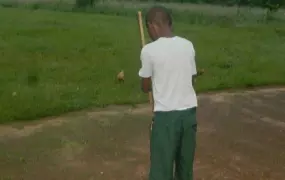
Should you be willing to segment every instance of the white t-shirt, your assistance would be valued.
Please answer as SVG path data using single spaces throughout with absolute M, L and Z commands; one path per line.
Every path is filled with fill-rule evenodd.
M 192 42 L 188 41 L 188 40 L 181 37 L 175 36 L 176 37 L 167 38 L 163 37 L 153 42 L 148 44 L 142 49 L 141 53 L 141 57 L 142 66 L 139 72 L 139 76 L 143 78 L 147 78 L 151 77 L 152 81 L 152 88 L 154 100 L 154 111 L 165 111 L 182 110 L 198 106 L 197 105 L 197 99 L 195 91 L 192 84 L 192 76 L 197 74 L 196 68 L 195 57 L 195 51 Z

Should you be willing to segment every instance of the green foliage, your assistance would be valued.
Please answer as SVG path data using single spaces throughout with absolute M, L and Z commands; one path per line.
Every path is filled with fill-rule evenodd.
M 248 0 L 237 0 L 236 3 L 238 6 L 247 6 L 251 5 L 252 1 Z
M 269 12 L 274 12 L 278 11 L 279 8 L 284 5 L 283 3 L 285 2 L 282 0 L 264 0 L 262 1 L 263 3 L 263 7 L 267 9 Z
M 75 7 L 77 8 L 81 8 L 92 7 L 94 5 L 95 1 L 96 0 L 76 0 L 75 3 Z
M 1 0 L 0 1 L 0 9 L 2 5 L 3 8 L 13 8 L 18 6 L 18 3 L 15 1 Z
M 273 21 L 285 21 L 284 11 L 275 12 L 265 11 L 263 9 L 254 7 L 254 0 L 238 0 L 238 3 L 234 0 L 230 0 L 226 1 L 220 1 L 227 6 L 216 5 L 212 6 L 207 4 L 185 4 L 177 3 L 163 4 L 172 10 L 176 20 L 182 21 L 193 24 L 202 24 L 206 25 L 213 24 L 218 24 L 222 26 L 232 25 L 238 23 L 259 23 Z M 111 1 L 104 2 L 96 0 L 84 0 L 76 5 L 62 0 L 58 1 L 57 0 L 50 2 L 40 2 L 18 3 L 14 1 L 6 1 L 0 0 L 0 4 L 4 2 L 4 7 L 22 7 L 34 10 L 43 9 L 68 12 L 79 12 L 103 14 L 121 16 L 128 16 L 133 17 L 137 12 L 139 10 L 145 11 L 145 9 L 150 7 L 155 2 L 149 2 L 145 3 L 135 2 L 129 3 L 126 0 L 123 4 Z M 264 8 L 267 6 L 262 6 L 262 0 L 258 0 L 259 4 Z M 212 0 L 208 2 L 213 4 Z
M 271 7 L 275 9 L 276 9 L 276 5 L 279 4 L 279 7 L 282 7 L 284 4 L 284 0 L 170 0 L 172 1 L 166 0 L 156 0 L 156 2 L 165 2 L 184 3 L 191 3 L 196 4 L 203 3 L 217 5 L 234 6 L 232 5 L 245 6 L 264 7 L 266 6 L 266 8 Z M 145 0 L 141 0 L 142 2 Z
M 265 17 L 267 21 L 270 20 L 274 19 L 274 18 L 273 14 L 277 12 L 284 4 L 283 5 L 284 1 L 285 0 L 262 0 L 262 7 L 266 9 L 267 10 L 266 15 Z

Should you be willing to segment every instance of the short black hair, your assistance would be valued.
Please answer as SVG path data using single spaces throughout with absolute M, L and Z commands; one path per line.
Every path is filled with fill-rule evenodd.
M 172 24 L 172 18 L 170 13 L 169 10 L 162 6 L 155 6 L 151 8 L 150 8 L 146 14 L 146 19 L 145 17 L 146 23 L 146 24 L 150 23 L 154 23 L 158 25 L 166 25 L 171 26 Z

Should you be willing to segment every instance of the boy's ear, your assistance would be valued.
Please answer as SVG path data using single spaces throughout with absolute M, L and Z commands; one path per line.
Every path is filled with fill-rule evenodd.
M 148 22 L 147 24 L 147 28 L 152 27 L 154 25 L 152 23 Z
M 148 21 L 146 24 L 146 28 L 149 28 L 150 24 Z

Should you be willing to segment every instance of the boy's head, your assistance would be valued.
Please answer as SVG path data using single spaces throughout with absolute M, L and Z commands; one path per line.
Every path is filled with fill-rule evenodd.
M 172 19 L 170 14 L 167 10 L 166 8 L 160 6 L 157 6 L 153 7 L 147 12 L 146 17 L 146 24 L 149 36 L 150 36 L 152 40 L 155 40 L 161 37 L 163 37 L 170 36 L 172 32 Z

